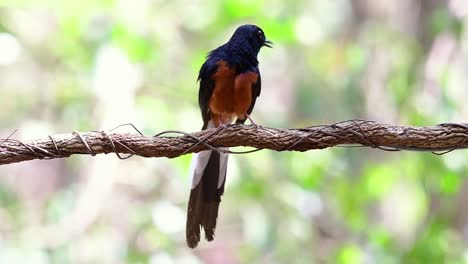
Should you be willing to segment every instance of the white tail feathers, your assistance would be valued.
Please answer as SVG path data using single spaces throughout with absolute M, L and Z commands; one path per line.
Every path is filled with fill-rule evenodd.
M 212 150 L 208 150 L 206 151 L 202 151 L 198 153 L 193 154 L 189 170 L 190 176 L 192 180 L 191 187 L 193 189 L 198 185 L 202 178 L 205 169 L 210 159 L 211 153 L 212 155 Z M 218 189 L 221 188 L 225 180 L 226 175 L 228 158 L 228 154 L 220 152 L 219 155 L 220 155 L 219 174 L 217 186 Z M 213 121 L 209 121 L 207 128 L 209 129 L 214 127 Z M 221 150 L 227 150 L 230 148 L 218 148 Z
M 209 151 L 202 151 L 198 153 L 193 154 L 190 166 L 189 172 L 192 179 L 192 183 L 191 188 L 195 188 L 200 181 L 202 177 L 204 171 L 211 155 L 212 151 L 208 150 Z
M 198 153 L 194 153 L 191 161 L 190 168 L 189 172 L 192 180 L 191 187 L 193 189 L 198 185 L 202 178 L 205 169 L 209 161 L 212 151 L 208 150 L 209 151 L 202 151 Z M 230 156 L 226 153 L 219 153 L 220 157 L 219 172 L 217 188 L 221 188 L 225 180 L 227 170 L 228 156 Z M 220 148 L 223 150 L 227 150 L 229 148 Z
M 220 152 L 220 158 L 219 175 L 217 189 L 221 188 L 225 180 L 226 176 L 228 159 L 228 153 L 224 153 Z M 221 150 L 229 150 L 229 148 L 218 148 Z

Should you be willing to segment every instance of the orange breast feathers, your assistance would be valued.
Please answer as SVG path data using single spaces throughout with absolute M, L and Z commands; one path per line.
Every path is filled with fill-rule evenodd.
M 236 69 L 230 67 L 225 61 L 219 61 L 217 71 L 212 77 L 215 83 L 214 90 L 209 102 L 209 106 L 211 117 L 216 127 L 221 124 L 228 124 L 232 122 L 234 118 L 246 119 L 245 115 L 251 104 L 252 100 L 252 88 L 258 79 L 258 74 L 254 72 L 247 72 L 236 75 Z

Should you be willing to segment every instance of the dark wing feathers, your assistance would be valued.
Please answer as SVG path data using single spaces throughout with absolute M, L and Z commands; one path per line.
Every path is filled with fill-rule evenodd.
M 202 65 L 199 73 L 198 80 L 200 82 L 199 97 L 199 105 L 201 112 L 204 124 L 202 130 L 206 129 L 207 126 L 210 119 L 209 109 L 208 104 L 213 92 L 215 86 L 215 82 L 211 77 L 216 71 L 218 66 L 209 59 Z

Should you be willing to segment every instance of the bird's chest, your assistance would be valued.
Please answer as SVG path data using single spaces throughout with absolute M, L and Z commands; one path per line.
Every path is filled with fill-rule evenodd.
M 252 87 L 254 83 L 256 83 L 258 76 L 253 72 L 245 72 L 237 75 L 235 69 L 228 67 L 226 63 L 222 62 L 218 64 L 218 71 L 214 74 L 213 79 L 215 83 L 214 90 L 209 102 L 209 107 L 212 114 L 225 116 L 227 118 L 244 117 L 252 101 Z

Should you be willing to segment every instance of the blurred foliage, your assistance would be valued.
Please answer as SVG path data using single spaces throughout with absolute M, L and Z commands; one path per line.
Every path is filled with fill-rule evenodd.
M 468 90 L 468 2 L 461 0 L 381 0 L 211 1 L 119 0 L 55 1 L 1 0 L 0 9 L 0 134 L 4 138 L 17 128 L 16 138 L 31 138 L 69 131 L 110 129 L 120 124 L 131 122 L 147 135 L 170 129 L 197 131 L 202 125 L 197 103 L 197 72 L 208 51 L 224 43 L 236 27 L 245 23 L 257 23 L 275 44 L 274 48 L 261 50 L 262 93 L 253 114 L 258 123 L 268 126 L 295 127 L 330 123 L 353 118 L 360 118 L 400 124 L 419 125 L 466 121 Z M 0 167 L 0 263 L 343 263 L 467 263 L 468 197 L 466 152 L 460 151 L 438 156 L 429 153 L 389 152 L 359 148 L 337 148 L 301 153 L 263 151 L 230 158 L 227 187 L 221 207 L 216 240 L 210 243 L 203 242 L 195 251 L 185 246 L 185 213 L 189 190 L 188 170 L 190 155 L 171 160 L 134 158 L 122 162 L 113 156 L 77 157 L 61 160 L 28 162 Z

